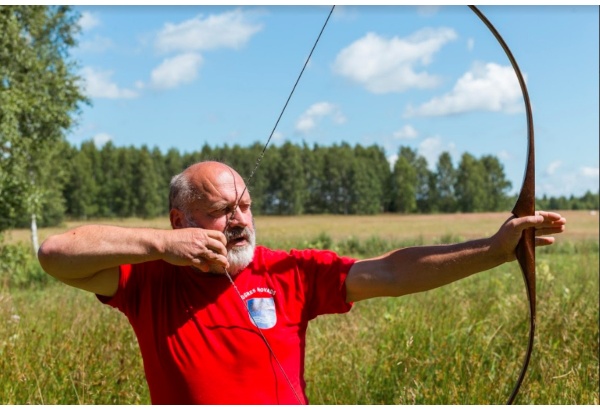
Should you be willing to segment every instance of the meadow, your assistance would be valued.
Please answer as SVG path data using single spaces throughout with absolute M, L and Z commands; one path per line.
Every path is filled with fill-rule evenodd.
M 380 298 L 356 303 L 350 314 L 319 317 L 309 325 L 306 360 L 307 393 L 312 404 L 502 404 L 507 400 L 520 369 L 527 344 L 528 320 L 527 296 L 516 261 L 438 289 L 399 298 Z M 37 285 L 16 284 L 0 276 L 0 404 L 150 404 L 136 339 L 124 315 L 101 305 L 93 295 L 47 280 Z M 598 214 L 567 211 L 567 232 L 559 237 L 555 246 L 537 249 L 537 331 L 533 355 L 516 404 L 599 404 L 599 245 Z M 507 214 L 491 214 L 267 217 L 256 217 L 258 242 L 276 248 L 308 247 L 327 248 L 358 257 L 369 257 L 396 247 L 451 242 L 492 235 Z M 131 226 L 150 226 L 168 229 L 167 219 L 145 220 L 86 221 Z M 28 231 L 10 231 L 4 236 L 7 243 L 28 242 Z M 40 239 L 82 223 L 74 220 L 59 228 L 41 229 Z

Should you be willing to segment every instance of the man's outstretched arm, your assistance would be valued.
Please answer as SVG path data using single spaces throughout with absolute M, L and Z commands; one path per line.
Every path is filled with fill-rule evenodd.
M 493 268 L 501 264 L 515 259 L 515 250 L 523 230 L 532 227 L 536 228 L 536 246 L 552 245 L 554 238 L 545 236 L 563 232 L 566 220 L 557 213 L 539 211 L 535 216 L 508 219 L 492 237 L 448 245 L 410 247 L 393 251 L 379 257 L 356 262 L 352 267 L 346 280 L 347 301 L 355 301 L 382 296 L 399 296 L 433 289 L 480 272 Z
M 161 259 L 175 265 L 194 266 L 204 271 L 208 270 L 210 266 L 228 266 L 226 255 L 226 239 L 221 232 L 196 228 L 169 230 L 142 228 L 127 228 L 104 225 L 88 225 L 72 229 L 64 233 L 51 236 L 44 241 L 39 249 L 38 256 L 41 266 L 47 273 L 69 285 L 102 295 L 111 296 L 117 291 L 119 276 L 119 265 L 132 264 Z

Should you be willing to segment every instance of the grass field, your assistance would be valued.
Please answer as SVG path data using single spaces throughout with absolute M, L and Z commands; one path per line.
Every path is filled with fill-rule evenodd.
M 527 299 L 517 263 L 511 263 L 442 288 L 396 299 L 381 298 L 357 303 L 349 314 L 319 317 L 309 327 L 306 363 L 307 392 L 312 404 L 500 404 L 506 401 L 519 372 L 527 341 Z M 136 339 L 125 317 L 115 310 L 101 306 L 93 295 L 58 284 L 52 283 L 44 287 L 14 289 L 4 286 L 0 292 L 0 404 L 148 404 L 149 399 Z M 564 212 L 567 218 L 567 231 L 553 247 L 540 249 L 537 253 L 537 288 L 538 306 L 536 343 L 528 372 L 517 400 L 518 404 L 599 404 L 598 324 L 599 320 L 598 216 L 585 212 Z M 507 215 L 501 214 L 465 215 L 342 217 L 336 216 L 294 217 L 256 217 L 259 242 L 282 248 L 329 244 L 333 248 L 366 250 L 415 243 L 436 243 L 491 235 Z M 130 226 L 151 226 L 169 228 L 166 220 L 147 221 L 127 220 L 123 221 L 94 221 Z M 11 242 L 29 240 L 27 231 L 12 231 L 5 238 Z M 60 229 L 41 229 L 40 238 L 81 223 L 73 221 Z

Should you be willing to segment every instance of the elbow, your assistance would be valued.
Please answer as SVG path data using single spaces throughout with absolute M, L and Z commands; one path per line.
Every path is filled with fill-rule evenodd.
M 60 248 L 56 244 L 52 236 L 43 242 L 39 248 L 37 254 L 38 260 L 41 266 L 44 271 L 52 276 L 55 276 L 53 266 L 54 268 L 56 262 L 60 255 Z

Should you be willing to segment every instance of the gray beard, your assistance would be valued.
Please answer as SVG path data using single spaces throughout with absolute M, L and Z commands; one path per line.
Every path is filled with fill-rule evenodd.
M 227 258 L 229 265 L 228 272 L 233 275 L 236 275 L 249 265 L 253 259 L 255 247 L 255 232 L 246 227 L 242 229 L 234 228 L 231 230 L 226 231 L 225 235 L 228 238 L 237 232 L 238 236 L 241 230 L 249 242 L 249 243 L 242 247 L 235 247 L 229 250 L 228 249 Z

